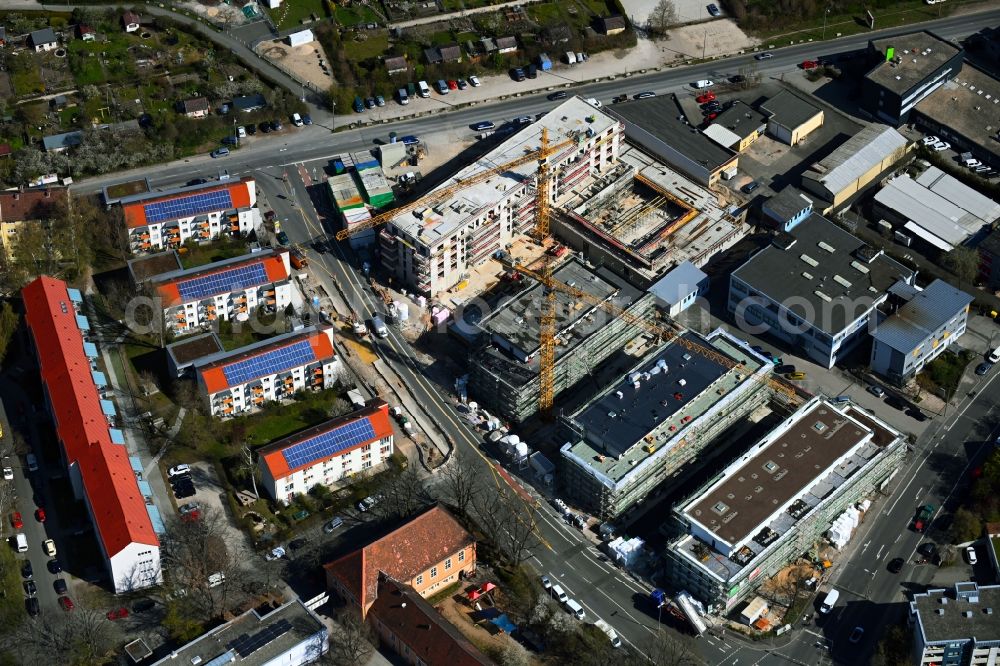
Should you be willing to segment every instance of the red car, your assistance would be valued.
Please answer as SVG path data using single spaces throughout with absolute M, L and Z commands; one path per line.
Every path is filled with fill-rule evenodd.
M 21 514 L 18 512 L 12 512 L 10 519 L 11 523 L 14 529 L 21 529 L 23 526 L 23 522 Z
M 46 511 L 42 508 L 37 508 L 35 512 L 35 516 L 38 521 L 44 523 L 46 519 Z
M 810 70 L 818 67 L 819 63 L 815 61 L 811 60 L 806 60 L 801 63 L 800 67 L 804 70 Z
M 63 610 L 67 612 L 71 611 L 76 607 L 70 597 L 66 596 L 60 596 L 59 599 L 59 603 Z
M 456 90 L 458 89 L 458 85 L 456 80 L 448 80 L 447 83 L 449 90 Z
M 701 95 L 696 98 L 696 102 L 700 104 L 710 102 L 715 100 L 716 98 L 715 94 L 711 92 L 706 93 Z
M 120 608 L 107 612 L 107 618 L 111 621 L 127 618 L 129 615 L 129 610 L 125 607 L 120 607 Z

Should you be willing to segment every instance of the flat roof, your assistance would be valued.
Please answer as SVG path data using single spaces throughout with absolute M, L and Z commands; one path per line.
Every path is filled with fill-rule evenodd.
M 947 128 L 968 141 L 995 155 L 1000 154 L 1000 150 L 993 138 L 1000 126 L 1000 82 L 983 71 L 966 62 L 959 74 L 917 104 L 915 110 L 936 124 Z
M 894 62 L 881 61 L 866 74 L 866 78 L 891 91 L 903 94 L 918 84 L 962 50 L 956 45 L 928 31 L 920 31 L 871 41 L 868 48 L 885 56 L 889 48 L 894 48 Z
M 183 266 L 176 251 L 171 249 L 163 252 L 138 257 L 127 262 L 129 270 L 135 282 L 140 283 L 156 275 L 182 270 Z
M 797 128 L 817 115 L 823 113 L 822 109 L 809 102 L 802 97 L 786 89 L 780 92 L 763 103 L 759 106 L 760 110 L 769 116 L 769 120 L 773 121 L 782 126 L 792 129 Z
M 971 303 L 974 297 L 939 279 L 935 279 L 932 283 L 917 293 L 902 307 L 879 324 L 872 335 L 875 340 L 903 353 L 909 353 L 934 336 L 935 332 Z
M 171 356 L 178 367 L 182 367 L 192 363 L 197 360 L 212 354 L 224 353 L 224 348 L 216 334 L 213 331 L 191 337 L 188 337 L 167 346 L 167 353 Z
M 541 119 L 518 130 L 498 146 L 436 187 L 433 192 L 452 186 L 485 170 L 512 161 L 540 148 L 541 130 L 547 127 L 549 144 L 553 145 L 575 137 L 585 141 L 589 132 L 599 135 L 618 124 L 617 120 L 574 95 L 544 115 Z M 436 203 L 426 210 L 423 220 L 416 216 L 421 209 L 399 215 L 389 222 L 396 228 L 430 246 L 456 231 L 471 217 L 503 200 L 508 189 L 519 186 L 534 178 L 538 167 L 535 160 L 516 168 L 497 174 L 486 180 L 457 190 L 453 195 Z M 558 161 L 559 154 L 548 157 L 550 162 Z
M 326 625 L 296 598 L 273 610 L 265 610 L 262 616 L 257 609 L 253 609 L 215 628 L 190 642 L 171 651 L 169 655 L 153 663 L 152 666 L 166 666 L 200 664 L 204 665 L 238 663 L 242 666 L 262 666 L 283 655 L 307 640 L 319 640 L 327 634 Z
M 632 124 L 673 148 L 691 160 L 713 172 L 731 161 L 737 156 L 735 152 L 722 147 L 687 122 L 684 112 L 675 94 L 637 100 L 631 100 L 617 104 L 608 112 Z
M 735 365 L 730 369 L 709 357 L 687 349 L 677 342 L 669 342 L 648 354 L 632 369 L 577 411 L 570 419 L 572 426 L 582 428 L 583 437 L 562 447 L 562 455 L 573 458 L 609 483 L 619 483 L 648 464 L 654 464 L 669 451 L 682 444 L 689 429 L 698 427 L 701 419 L 723 407 L 741 386 L 764 388 L 752 375 L 770 371 L 771 364 L 723 329 L 718 329 L 705 338 L 693 332 L 684 332 L 684 338 L 731 359 Z M 651 454 L 642 447 L 642 443 L 652 443 L 655 449 Z M 635 388 L 634 377 L 638 378 L 639 388 Z
M 838 147 L 826 157 L 811 165 L 802 177 L 819 182 L 834 195 L 846 188 L 883 161 L 894 152 L 903 148 L 908 144 L 908 140 L 895 129 L 881 124 L 873 124 L 865 127 Z
M 973 582 L 959 583 L 952 590 L 932 589 L 924 593 L 915 594 L 911 603 L 911 609 L 917 612 L 920 627 L 926 642 L 940 642 L 975 638 L 978 643 L 1000 640 L 1000 622 L 997 617 L 1000 612 L 1000 585 L 980 586 Z M 956 589 L 961 591 L 962 599 L 957 598 Z M 986 613 L 987 608 L 992 609 L 992 613 Z
M 792 243 L 787 249 L 781 249 L 773 243 L 751 257 L 732 274 L 755 290 L 782 304 L 799 317 L 811 316 L 810 324 L 834 336 L 860 315 L 859 306 L 866 297 L 874 301 L 881 298 L 895 282 L 912 278 L 912 272 L 880 251 L 875 251 L 859 239 L 817 213 L 813 213 L 790 232 Z M 866 251 L 874 258 L 865 260 Z
M 720 125 L 737 135 L 741 140 L 746 138 L 767 124 L 768 116 L 754 109 L 743 101 L 737 100 L 728 108 L 721 113 L 712 121 L 712 125 Z
M 846 455 L 872 437 L 872 432 L 855 420 L 849 418 L 825 402 L 818 402 L 806 411 L 799 412 L 786 422 L 786 429 L 770 441 L 744 456 L 742 464 L 728 468 L 720 479 L 695 501 L 684 508 L 684 514 L 730 544 L 737 544 L 749 538 L 773 513 L 804 492 Z

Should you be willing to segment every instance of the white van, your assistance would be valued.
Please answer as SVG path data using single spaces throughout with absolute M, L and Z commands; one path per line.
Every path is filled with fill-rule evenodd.
M 617 648 L 621 647 L 621 641 L 616 632 L 611 626 L 601 619 L 597 619 L 594 624 L 600 630 L 607 635 L 611 643 L 612 647 Z
M 579 620 L 583 620 L 585 616 L 585 612 L 582 606 L 576 601 L 572 599 L 567 599 L 564 604 L 567 610 L 575 617 Z
M 26 536 L 22 533 L 17 533 L 15 536 L 15 544 L 17 552 L 22 553 L 28 551 L 28 544 Z
M 418 81 L 418 92 L 420 97 L 425 98 L 429 98 L 431 94 L 430 89 L 426 81 Z
M 692 84 L 694 88 L 698 89 L 702 89 L 710 87 L 714 85 L 714 82 L 711 80 L 699 80 Z
M 560 585 L 556 584 L 551 587 L 550 592 L 554 598 L 561 603 L 564 603 L 568 601 L 568 597 L 565 592 Z
M 820 612 L 825 614 L 830 612 L 839 598 L 839 590 L 833 589 L 828 592 L 820 607 Z
M 1000 347 L 996 348 L 988 357 L 989 362 L 996 363 L 1000 362 Z
M 34 472 L 38 470 L 37 457 L 33 454 L 30 453 L 26 455 L 26 464 L 29 472 Z M 1000 350 L 997 351 L 1000 352 Z

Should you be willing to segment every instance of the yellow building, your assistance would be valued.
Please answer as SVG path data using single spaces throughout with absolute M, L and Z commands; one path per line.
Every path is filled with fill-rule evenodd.
M 25 223 L 47 219 L 55 215 L 68 198 L 68 190 L 64 187 L 43 188 L 0 192 L 0 246 L 8 259 L 12 258 L 20 226 Z

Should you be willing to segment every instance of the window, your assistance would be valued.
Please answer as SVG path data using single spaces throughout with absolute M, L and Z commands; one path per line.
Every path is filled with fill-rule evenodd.
M 421 585 L 423 582 L 423 574 L 421 574 L 416 577 L 415 581 L 416 585 Z
M 436 566 L 431 568 L 430 572 L 430 576 L 433 580 L 437 575 L 437 568 Z

